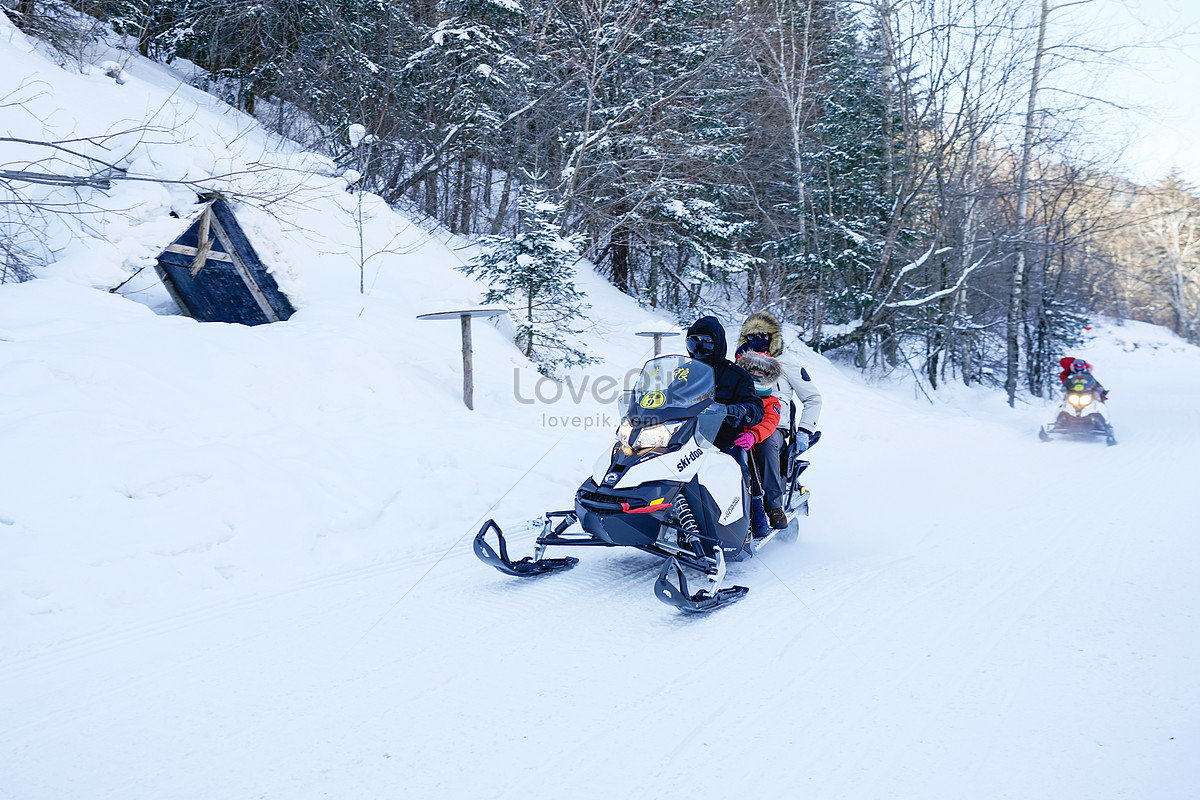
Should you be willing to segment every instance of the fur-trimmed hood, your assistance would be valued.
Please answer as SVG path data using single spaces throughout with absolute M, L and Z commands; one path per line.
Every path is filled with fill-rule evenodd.
M 769 337 L 768 351 L 769 355 L 776 357 L 783 351 L 783 341 L 779 321 L 768 311 L 759 311 L 750 315 L 742 326 L 737 345 L 738 350 L 744 345 L 752 334 L 763 334 Z
M 760 380 L 755 375 L 756 383 L 761 382 L 767 384 L 775 384 L 783 375 L 782 367 L 776 359 L 766 354 L 750 350 L 738 357 L 736 365 L 748 371 L 754 369 L 764 373 L 765 377 Z

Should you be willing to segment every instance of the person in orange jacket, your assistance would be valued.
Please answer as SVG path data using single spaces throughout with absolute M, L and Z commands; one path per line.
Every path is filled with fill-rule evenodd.
M 771 514 L 773 501 L 780 506 L 783 492 L 779 469 L 768 469 L 769 464 L 778 464 L 783 443 L 783 435 L 777 430 L 781 417 L 781 401 L 774 393 L 774 387 L 784 372 L 777 360 L 765 353 L 748 350 L 737 358 L 737 365 L 750 373 L 755 383 L 755 390 L 763 402 L 764 410 L 763 420 L 757 424 L 746 428 L 735 440 L 735 444 L 748 451 L 753 448 L 753 456 L 763 483 L 764 498 L 754 498 L 752 525 L 756 532 L 768 528 L 784 528 L 788 523 L 781 511 L 776 515 Z M 767 507 L 763 507 L 764 499 Z

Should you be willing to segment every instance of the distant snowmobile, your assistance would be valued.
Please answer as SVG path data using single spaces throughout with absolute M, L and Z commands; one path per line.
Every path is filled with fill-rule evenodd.
M 1042 427 L 1038 437 L 1043 441 L 1050 441 L 1056 436 L 1080 439 L 1104 437 L 1109 446 L 1117 444 L 1114 432 L 1103 397 L 1103 393 L 1094 377 L 1087 373 L 1068 375 L 1065 380 L 1065 394 L 1055 420 L 1051 425 Z
M 661 601 L 687 612 L 706 612 L 741 599 L 749 590 L 742 586 L 723 587 L 727 562 L 748 559 L 781 531 L 770 528 L 762 537 L 750 535 L 749 497 L 739 462 L 713 444 L 726 414 L 725 406 L 714 401 L 715 373 L 709 365 L 682 355 L 666 355 L 647 362 L 640 374 L 617 432 L 618 442 L 598 460 L 593 473 L 577 491 L 573 510 L 545 513 L 533 556 L 512 562 L 503 533 L 493 519 L 483 524 L 473 543 L 478 558 L 511 576 L 530 576 L 572 568 L 579 560 L 573 557 L 544 558 L 548 546 L 628 546 L 666 558 L 655 583 L 655 594 Z M 690 594 L 683 566 L 705 573 L 709 586 Z M 487 539 L 493 532 L 498 543 L 495 549 Z M 577 521 L 582 530 L 570 530 Z

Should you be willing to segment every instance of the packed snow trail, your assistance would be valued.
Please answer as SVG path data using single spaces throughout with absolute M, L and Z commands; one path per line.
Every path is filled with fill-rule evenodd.
M 415 322 L 416 315 L 478 302 L 484 288 L 457 272 L 471 245 L 440 242 L 372 196 L 354 194 L 336 165 L 279 140 L 161 67 L 124 54 L 125 82 L 118 85 L 91 64 L 64 70 L 0 18 L 0 95 L 10 98 L 10 138 L 103 139 L 129 173 L 158 179 L 48 198 L 88 210 L 37 229 L 56 279 L 0 288 L 0 799 L 13 800 L 383 797 L 807 797 L 843 800 L 1192 799 L 1199 784 L 1195 484 L 1200 416 L 1199 351 L 1148 325 L 1103 329 L 1084 351 L 1111 394 L 1119 446 L 1037 442 L 1054 402 L 1007 408 L 998 393 L 947 385 L 931 404 L 811 356 L 809 367 L 825 396 L 824 437 L 812 454 L 813 515 L 755 561 L 732 566 L 730 580 L 752 587 L 746 600 L 710 616 L 690 619 L 660 604 L 650 591 L 658 562 L 637 552 L 587 551 L 573 571 L 524 582 L 505 578 L 473 557 L 469 541 L 487 516 L 508 525 L 567 506 L 615 428 L 614 412 L 572 375 L 580 400 L 528 401 L 539 376 L 498 329 L 476 325 L 476 413 L 461 408 L 457 325 Z M 272 204 L 239 206 L 239 218 L 299 311 L 289 322 L 250 329 L 152 315 L 170 306 L 150 266 L 196 192 L 179 180 Z M 650 355 L 636 332 L 663 325 L 584 266 L 577 277 L 592 306 L 588 348 L 605 361 L 592 375 L 621 378 Z M 0 142 L 4 163 L 41 158 Z M 150 265 L 117 296 L 82 286 L 112 287 Z
M 1008 410 L 1000 396 L 952 388 L 936 407 L 862 384 L 856 374 L 824 364 L 812 369 L 826 397 L 825 437 L 812 454 L 813 517 L 800 520 L 800 534 L 731 569 L 730 580 L 752 586 L 747 600 L 712 615 L 691 619 L 660 604 L 650 591 L 658 560 L 633 552 L 587 551 L 572 572 L 524 581 L 506 578 L 474 559 L 468 544 L 483 513 L 514 522 L 544 509 L 564 507 L 612 431 L 502 430 L 500 418 L 444 411 L 455 422 L 415 452 L 420 492 L 381 510 L 356 509 L 346 543 L 314 542 L 321 563 L 272 564 L 273 553 L 246 551 L 228 568 L 260 577 L 172 597 L 170 613 L 113 598 L 116 624 L 82 606 L 27 617 L 1 665 L 1 796 L 14 798 L 428 796 L 686 797 L 701 792 L 851 798 L 1185 798 L 1196 784 L 1196 641 L 1187 634 L 1200 604 L 1191 568 L 1199 555 L 1189 503 L 1200 385 L 1198 351 L 1175 343 L 1126 351 L 1109 336 L 1166 337 L 1144 325 L 1111 330 L 1088 355 L 1120 404 L 1121 446 L 1037 442 L 1036 429 L 1053 404 Z M 354 506 L 356 489 L 328 470 L 334 441 L 293 441 L 292 467 L 321 515 L 334 505 Z M 360 402 L 344 408 L 336 442 L 410 441 L 420 430 L 381 427 L 381 413 Z M 56 616 L 91 622 L 91 628 L 58 642 L 41 640 L 38 626 Z M 166 556 L 188 571 L 208 562 L 202 550 Z M 134 579 L 143 572 L 135 558 L 108 565 Z M 270 452 L 291 435 L 264 432 L 262 446 Z M 159 499 L 193 491 L 177 478 Z M 510 419 L 513 429 L 537 419 L 536 409 Z M 1162 375 L 1173 375 L 1169 404 L 1162 396 Z

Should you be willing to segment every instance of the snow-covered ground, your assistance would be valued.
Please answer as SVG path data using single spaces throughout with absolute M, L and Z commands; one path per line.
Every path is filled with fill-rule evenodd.
M 476 412 L 461 406 L 457 324 L 416 321 L 416 314 L 477 304 L 483 289 L 454 269 L 466 255 L 367 197 L 362 209 L 329 162 L 291 150 L 146 62 L 129 62 L 124 81 L 54 67 L 6 27 L 0 29 L 0 97 L 41 87 L 2 115 L 9 138 L 31 137 L 22 120 L 39 119 L 48 138 L 101 134 L 172 109 L 157 142 L 127 147 L 124 166 L 162 177 L 181 169 L 201 182 L 232 164 L 266 164 L 227 190 L 291 185 L 285 202 L 240 206 L 254 239 L 301 310 L 288 322 L 249 328 L 155 314 L 163 295 L 149 283 L 106 292 L 161 250 L 171 208 L 188 205 L 191 191 L 138 182 L 84 198 L 104 213 L 53 229 L 45 244 L 61 256 L 49 279 L 0 287 L 0 791 L 4 800 L 451 797 L 808 797 L 834 800 L 1191 799 L 1200 787 L 1200 643 L 1196 480 L 1200 439 L 1200 351 L 1155 327 L 1100 323 L 1082 351 L 1110 390 L 1119 445 L 1037 441 L 1036 429 L 1054 415 L 1051 401 L 1006 407 L 1000 394 L 951 386 L 929 401 L 805 354 L 825 401 L 822 442 L 812 453 L 813 514 L 754 561 L 730 566 L 731 580 L 752 587 L 743 602 L 700 619 L 677 614 L 651 595 L 657 560 L 637 552 L 584 552 L 575 571 L 526 581 L 505 578 L 473 557 L 469 540 L 488 516 L 511 528 L 544 510 L 565 508 L 616 425 L 606 375 L 621 379 L 651 352 L 634 333 L 658 322 L 588 272 L 579 277 L 599 322 L 587 343 L 604 361 L 560 389 L 542 379 L 496 328 L 475 324 Z M 364 251 L 368 292 L 357 293 Z M 0 163 L 24 157 L 0 148 Z

